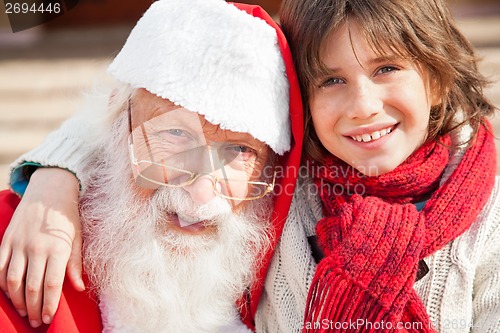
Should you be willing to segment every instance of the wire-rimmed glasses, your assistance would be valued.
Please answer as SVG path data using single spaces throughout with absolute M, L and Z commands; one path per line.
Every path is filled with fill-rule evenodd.
M 198 114 L 182 108 L 170 111 L 152 119 L 142 123 L 133 130 L 132 125 L 131 104 L 129 100 L 128 106 L 129 134 L 129 153 L 137 183 L 141 187 L 153 189 L 163 186 L 177 188 L 191 185 L 201 177 L 211 179 L 214 194 L 226 199 L 242 201 L 260 199 L 274 190 L 276 174 L 274 168 L 275 157 L 264 169 L 255 163 L 256 153 L 244 146 L 228 142 L 207 142 L 203 134 L 203 125 Z M 269 166 L 273 167 L 270 173 L 264 171 L 270 171 Z

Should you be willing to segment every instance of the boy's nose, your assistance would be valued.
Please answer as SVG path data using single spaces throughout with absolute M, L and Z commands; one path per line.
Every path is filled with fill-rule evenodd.
M 357 84 L 353 89 L 353 97 L 351 101 L 351 107 L 348 108 L 348 116 L 353 119 L 360 119 L 362 120 L 371 118 L 382 112 L 383 108 L 383 102 L 381 96 L 380 88 L 375 85 L 374 83 L 369 80 L 366 80 Z

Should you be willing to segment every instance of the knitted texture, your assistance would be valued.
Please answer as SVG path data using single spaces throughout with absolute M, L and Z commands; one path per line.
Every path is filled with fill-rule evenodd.
M 424 259 L 431 271 L 413 285 L 424 305 L 434 327 L 441 333 L 500 333 L 500 262 L 498 256 L 500 249 L 500 179 L 497 175 L 496 184 L 488 202 L 476 220 L 468 230 L 441 249 Z M 304 312 L 308 291 L 317 266 L 312 256 L 307 237 L 314 235 L 315 224 L 323 217 L 322 204 L 316 187 L 311 178 L 304 178 L 299 181 L 295 198 L 266 279 L 265 286 L 257 312 L 256 321 L 256 332 L 291 333 L 301 333 L 304 323 Z M 453 150 L 451 161 L 458 153 L 457 165 L 463 155 L 464 146 Z M 442 178 L 446 177 L 451 166 L 450 161 Z M 467 140 L 468 136 L 460 138 L 454 142 L 463 142 Z M 440 182 L 446 182 L 447 177 Z
M 417 327 L 419 332 L 433 332 L 425 308 L 413 288 L 419 260 L 435 252 L 464 232 L 476 218 L 488 199 L 494 183 L 495 169 L 495 158 L 493 136 L 481 126 L 474 145 L 468 149 L 462 160 L 448 180 L 437 189 L 441 175 L 448 161 L 449 138 L 443 137 L 440 143 L 434 142 L 424 145 L 395 170 L 379 177 L 365 177 L 344 163 L 333 157 L 326 160 L 322 168 L 318 168 L 315 176 L 317 185 L 320 189 L 326 217 L 317 223 L 317 233 L 320 244 L 326 256 L 318 265 L 308 297 L 304 328 L 307 332 L 312 323 L 322 322 L 326 319 L 333 323 L 365 322 L 364 327 L 356 327 L 355 332 L 377 332 L 390 331 L 403 323 L 412 323 L 410 332 Z M 433 193 L 420 213 L 412 203 L 426 198 Z M 345 195 L 340 195 L 331 189 L 340 185 L 344 190 Z M 357 189 L 363 188 L 365 193 L 349 195 Z M 341 333 L 353 330 L 346 324 Z M 328 331 L 331 327 L 324 326 L 316 331 Z
M 57 167 L 69 170 L 76 174 L 83 191 L 86 189 L 87 181 L 85 178 L 88 171 L 85 167 L 89 167 L 88 161 L 101 142 L 100 140 L 107 124 L 103 118 L 109 114 L 105 109 L 108 103 L 108 96 L 102 97 L 99 96 L 86 103 L 93 104 L 91 108 L 84 106 L 80 112 L 78 112 L 62 124 L 62 130 L 52 132 L 46 137 L 41 145 L 17 158 L 10 166 L 10 171 L 25 162 L 33 162 L 48 167 Z

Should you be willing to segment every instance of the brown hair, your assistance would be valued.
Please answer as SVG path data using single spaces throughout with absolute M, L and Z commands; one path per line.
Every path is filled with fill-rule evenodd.
M 430 116 L 428 140 L 434 140 L 439 136 L 467 123 L 471 125 L 475 134 L 480 125 L 483 117 L 492 114 L 495 108 L 483 94 L 483 89 L 488 82 L 477 70 L 477 58 L 470 43 L 459 30 L 444 0 L 283 0 L 280 12 L 280 23 L 290 44 L 301 87 L 304 104 L 306 129 L 305 133 L 304 152 L 319 161 L 328 153 L 317 138 L 312 124 L 308 101 L 312 89 L 316 83 L 315 79 L 326 70 L 321 56 L 325 42 L 336 28 L 351 19 L 358 21 L 365 37 L 376 53 L 383 53 L 388 50 L 403 58 L 412 60 L 429 73 L 428 77 L 432 78 L 433 86 L 438 88 L 436 95 L 441 97 L 441 104 L 432 108 Z M 464 118 L 458 125 L 453 117 L 462 109 L 464 113 Z

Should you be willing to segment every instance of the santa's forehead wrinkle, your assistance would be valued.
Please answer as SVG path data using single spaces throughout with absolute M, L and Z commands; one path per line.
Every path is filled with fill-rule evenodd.
M 211 141 L 254 141 L 260 143 L 261 142 L 248 133 L 235 132 L 230 130 L 221 128 L 220 125 L 213 124 L 207 120 L 204 116 L 186 109 L 184 108 L 178 108 L 174 109 L 171 109 L 167 111 L 163 110 L 159 110 L 151 113 L 152 117 L 149 121 L 154 122 L 156 129 L 166 128 L 171 127 L 172 123 L 190 125 L 192 129 L 198 129 L 203 132 L 204 136 Z M 177 114 L 171 117 L 175 113 Z

